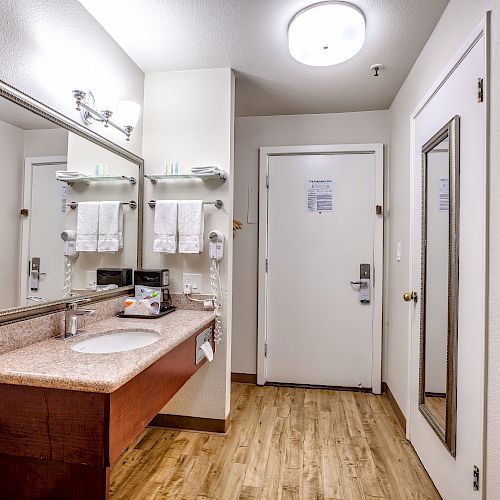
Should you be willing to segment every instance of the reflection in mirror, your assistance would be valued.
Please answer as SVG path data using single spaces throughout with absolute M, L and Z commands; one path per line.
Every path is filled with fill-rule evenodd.
M 421 352 L 420 381 L 420 410 L 453 455 L 455 448 L 456 375 L 455 370 L 457 322 L 458 260 L 457 252 L 458 242 L 458 117 L 456 117 L 423 146 L 422 155 L 423 174 L 422 231 Z
M 445 429 L 446 401 L 447 328 L 448 318 L 448 257 L 449 235 L 449 144 L 448 137 L 427 153 L 427 227 L 426 306 L 425 377 L 425 403 L 441 428 Z
M 96 290 L 96 269 L 101 268 L 135 268 L 137 260 L 138 213 L 129 203 L 138 201 L 138 188 L 139 166 L 101 147 L 2 97 L 0 101 L 0 136 L 2 180 L 0 191 L 3 206 L 0 256 L 3 267 L 3 282 L 0 288 L 0 310 L 36 305 Z M 85 221 L 79 219 L 79 208 L 83 202 L 98 202 L 115 201 L 128 203 L 115 214 L 112 203 L 107 219 L 100 203 L 92 206 L 102 215 L 96 219 L 86 219 L 89 226 L 85 229 Z M 87 251 L 75 252 L 75 238 L 87 238 Z M 93 239 L 98 245 L 106 233 L 108 246 L 93 247 Z M 60 236 L 65 230 L 69 240 L 65 242 Z M 119 240 L 117 247 L 113 246 L 115 237 Z M 119 227 L 114 223 L 117 216 Z M 106 228 L 105 221 L 112 225 Z

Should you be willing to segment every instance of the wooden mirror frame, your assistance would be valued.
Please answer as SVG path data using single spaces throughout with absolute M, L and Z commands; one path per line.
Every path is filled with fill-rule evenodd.
M 138 189 L 137 200 L 138 231 L 137 238 L 137 269 L 142 267 L 144 184 L 144 160 L 140 157 L 71 119 L 4 82 L 0 80 L 0 96 L 85 139 L 137 165 L 139 170 L 137 184 Z M 71 299 L 63 298 L 30 306 L 11 308 L 0 311 L 0 325 L 28 319 L 34 317 L 64 310 Z M 100 301 L 128 294 L 133 290 L 132 285 L 113 290 L 88 294 L 82 294 L 79 298 L 93 302 Z M 68 95 L 68 100 L 72 99 L 71 95 Z
M 456 453 L 457 367 L 458 318 L 459 252 L 459 201 L 460 189 L 459 185 L 460 171 L 460 116 L 454 116 L 450 121 L 422 146 L 422 208 L 421 247 L 421 286 L 420 331 L 419 410 L 453 457 Z M 428 167 L 427 154 L 446 138 L 449 138 L 449 181 L 448 282 L 448 318 L 447 339 L 446 408 L 445 428 L 443 429 L 425 403 L 425 396 L 426 300 L 427 242 L 427 213 Z

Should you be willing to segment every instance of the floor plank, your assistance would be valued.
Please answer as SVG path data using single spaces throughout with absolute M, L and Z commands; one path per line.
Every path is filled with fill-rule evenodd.
M 120 457 L 111 471 L 110 496 L 112 500 L 124 499 L 228 500 L 247 499 L 280 500 L 394 500 L 419 499 L 434 500 L 440 497 L 409 442 L 404 437 L 385 397 L 366 393 L 306 388 L 272 387 L 233 383 L 231 398 L 231 427 L 225 435 L 154 428 L 148 428 Z

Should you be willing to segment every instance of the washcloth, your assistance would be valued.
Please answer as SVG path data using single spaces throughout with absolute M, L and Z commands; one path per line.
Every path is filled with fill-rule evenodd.
M 97 251 L 99 215 L 99 202 L 78 202 L 77 225 L 76 251 L 81 252 L 90 252 Z
M 178 211 L 179 253 L 202 253 L 203 249 L 204 225 L 204 219 L 203 204 L 202 200 L 183 200 L 178 202 Z
M 104 201 L 99 203 L 99 223 L 98 252 L 117 252 L 120 248 L 120 220 L 123 216 L 120 201 Z M 123 222 L 121 225 L 123 230 Z
M 177 201 L 171 200 L 157 200 L 155 207 L 154 234 L 153 250 L 156 252 L 162 252 L 170 254 L 176 253 L 177 247 Z

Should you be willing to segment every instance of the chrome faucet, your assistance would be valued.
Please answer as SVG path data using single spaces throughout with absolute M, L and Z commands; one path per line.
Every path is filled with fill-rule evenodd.
M 72 337 L 83 332 L 78 330 L 78 317 L 86 315 L 95 315 L 96 310 L 90 309 L 80 309 L 79 307 L 82 302 L 88 302 L 88 299 L 82 299 L 84 300 L 69 302 L 67 303 L 65 313 L 65 324 L 64 333 L 58 338 L 65 338 Z

